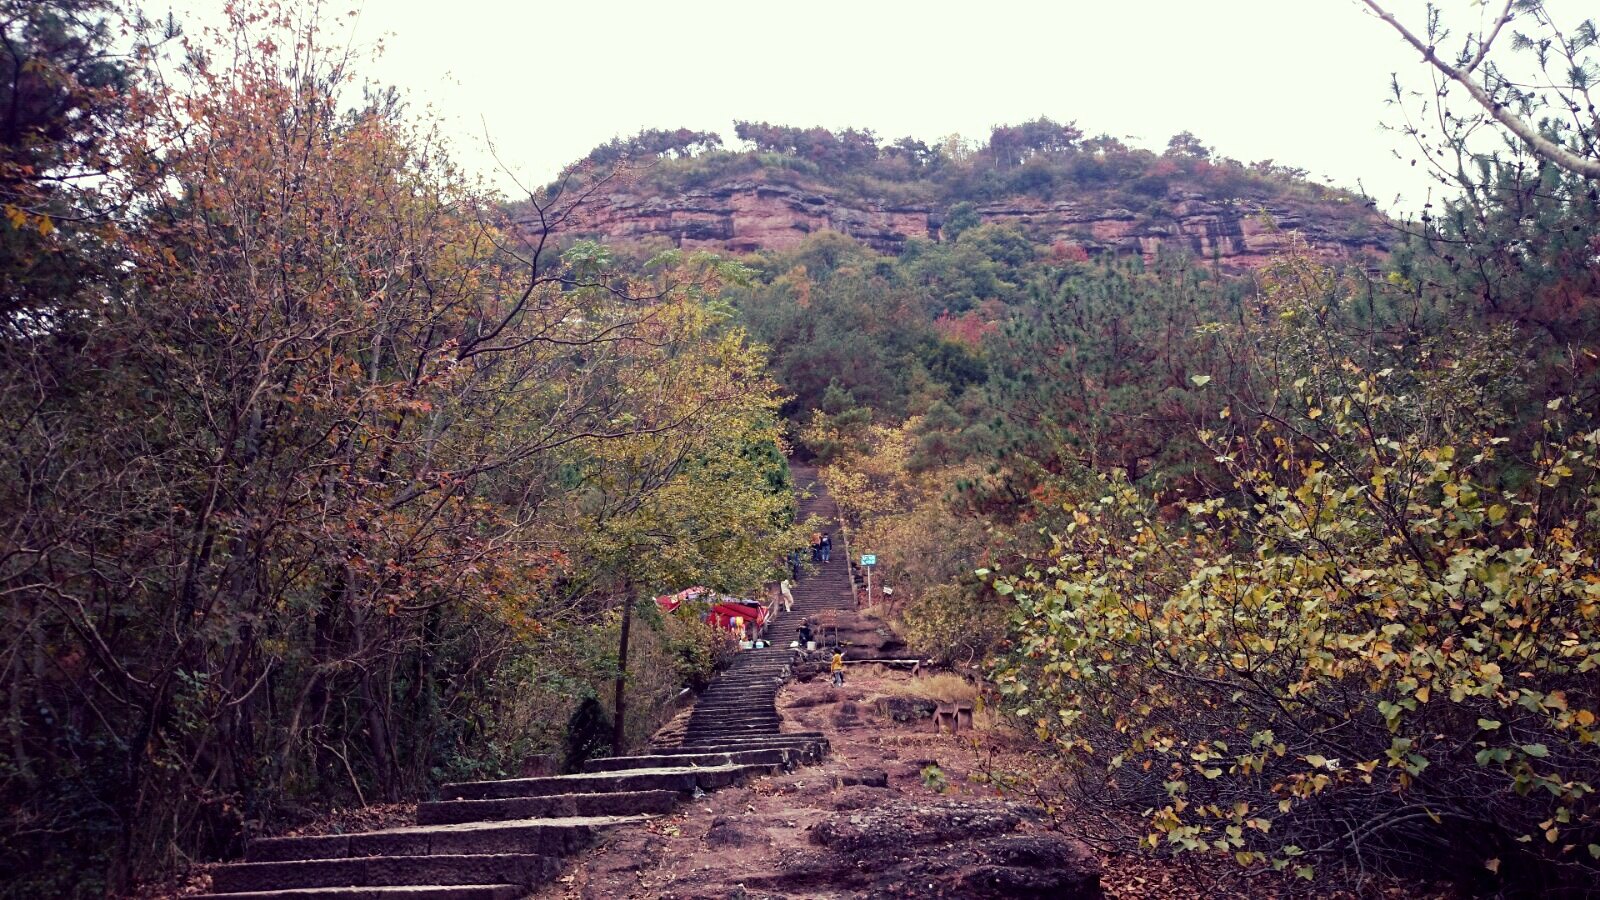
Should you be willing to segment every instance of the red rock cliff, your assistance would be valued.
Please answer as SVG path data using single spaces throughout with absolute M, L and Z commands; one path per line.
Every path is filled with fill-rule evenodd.
M 982 221 L 1015 226 L 1042 243 L 1081 248 L 1087 255 L 1138 253 L 1151 258 L 1162 245 L 1187 249 L 1197 257 L 1234 268 L 1257 267 L 1299 235 L 1316 256 L 1330 261 L 1355 259 L 1387 250 L 1387 232 L 1378 214 L 1338 201 L 1211 199 L 1196 191 L 1173 189 L 1157 213 L 1138 213 L 1085 199 L 1042 201 L 1028 196 L 974 207 Z M 774 182 L 758 175 L 674 193 L 653 193 L 641 188 L 623 188 L 592 198 L 579 209 L 565 231 L 617 242 L 639 242 L 740 253 L 791 248 L 816 231 L 837 230 L 884 253 L 898 253 L 910 238 L 938 240 L 944 211 L 926 206 L 842 200 L 819 188 Z

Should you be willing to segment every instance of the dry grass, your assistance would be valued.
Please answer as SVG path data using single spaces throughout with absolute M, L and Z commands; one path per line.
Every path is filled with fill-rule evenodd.
M 977 687 L 958 675 L 946 672 L 940 672 L 909 679 L 903 683 L 907 694 L 941 702 L 963 701 L 976 703 L 980 693 Z

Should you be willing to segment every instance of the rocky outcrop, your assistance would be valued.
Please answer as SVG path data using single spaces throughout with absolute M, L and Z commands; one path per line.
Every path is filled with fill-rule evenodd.
M 1298 234 L 1312 254 L 1329 262 L 1385 253 L 1388 248 L 1383 219 L 1374 212 L 1333 201 L 1214 199 L 1192 190 L 1174 188 L 1152 211 L 1136 212 L 1090 198 L 1044 201 L 1027 196 L 976 206 L 975 211 L 984 222 L 1011 225 L 1066 255 L 1141 255 L 1151 259 L 1161 247 L 1182 248 L 1197 257 L 1233 268 L 1255 268 L 1285 248 Z M 637 186 L 592 198 L 577 210 L 564 231 L 619 242 L 639 242 L 740 253 L 793 248 L 812 233 L 829 230 L 845 234 L 883 253 L 898 253 L 910 239 L 940 240 L 945 212 L 942 208 L 842 199 L 820 188 L 775 182 L 759 176 L 668 193 L 654 193 Z

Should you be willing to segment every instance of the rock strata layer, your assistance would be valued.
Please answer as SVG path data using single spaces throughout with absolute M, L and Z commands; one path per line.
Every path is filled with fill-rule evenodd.
M 1186 250 L 1197 258 L 1235 269 L 1255 268 L 1282 252 L 1297 234 L 1311 255 L 1325 261 L 1349 261 L 1386 253 L 1391 235 L 1381 215 L 1333 200 L 1213 198 L 1195 191 L 1174 188 L 1159 205 L 1159 212 L 1137 212 L 1090 199 L 1046 201 L 1024 196 L 974 207 L 983 222 L 1014 226 L 1039 242 L 1071 255 L 1139 255 L 1151 260 L 1161 248 Z M 842 199 L 820 189 L 749 177 L 670 193 L 651 193 L 637 186 L 588 198 L 563 228 L 568 234 L 598 237 L 614 242 L 658 244 L 736 253 L 792 249 L 813 232 L 838 231 L 883 253 L 898 254 L 910 239 L 940 240 L 945 210 L 931 206 Z

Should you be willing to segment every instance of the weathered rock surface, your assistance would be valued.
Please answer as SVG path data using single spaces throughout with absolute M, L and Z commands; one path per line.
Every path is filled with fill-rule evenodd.
M 834 891 L 847 890 L 872 898 L 929 897 L 986 900 L 990 898 L 1056 898 L 1060 900 L 1090 900 L 1102 897 L 1099 863 L 1086 847 L 1056 834 L 1017 831 L 1032 816 L 1025 807 L 994 801 L 904 801 L 836 814 L 813 826 L 810 839 L 827 852 L 794 854 L 770 882 L 746 882 L 754 887 L 806 884 Z
M 1331 262 L 1386 252 L 1389 241 L 1380 216 L 1367 210 L 1343 207 L 1331 200 L 1211 198 L 1194 191 L 1174 188 L 1154 213 L 1137 213 L 1090 199 L 1046 201 L 1024 196 L 975 207 L 982 221 L 1015 226 L 1039 241 L 1070 253 L 1154 256 L 1159 248 L 1186 249 L 1199 258 L 1240 269 L 1257 267 L 1288 246 L 1292 235 L 1300 235 L 1312 255 Z M 939 240 L 944 210 L 928 206 L 841 199 L 818 187 L 775 182 L 766 173 L 668 194 L 654 194 L 642 188 L 621 189 L 594 197 L 576 211 L 565 231 L 623 242 L 664 243 L 683 248 L 705 248 L 734 253 L 793 248 L 815 231 L 841 232 L 883 253 L 898 253 L 909 239 Z
M 922 719 L 932 718 L 938 706 L 936 701 L 914 696 L 889 696 L 878 698 L 876 708 L 879 715 L 885 716 L 897 722 L 912 722 Z

